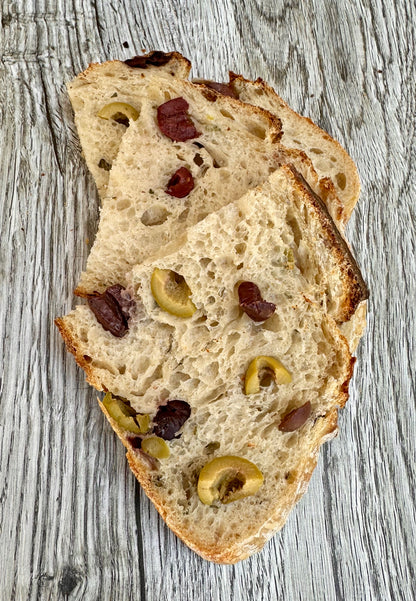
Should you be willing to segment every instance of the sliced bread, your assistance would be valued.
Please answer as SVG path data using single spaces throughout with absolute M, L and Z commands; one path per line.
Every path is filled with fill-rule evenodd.
M 323 178 L 322 186 L 326 180 L 334 185 L 337 196 L 341 202 L 337 218 L 343 225 L 347 222 L 359 197 L 360 191 L 360 183 L 357 169 L 355 163 L 342 146 L 327 133 L 317 126 L 311 119 L 301 116 L 289 107 L 273 88 L 260 78 L 253 82 L 233 73 L 230 73 L 230 86 L 237 98 L 252 105 L 266 109 L 281 120 L 283 134 L 280 142 L 286 147 L 304 152 L 312 162 L 319 177 Z
M 104 106 L 117 103 L 127 104 L 140 113 L 141 104 L 140 99 L 144 90 L 151 89 L 156 76 L 159 86 L 165 77 L 168 81 L 174 78 L 187 79 L 191 66 L 190 62 L 178 52 L 165 53 L 157 51 L 141 56 L 135 57 L 124 63 L 118 60 L 92 64 L 66 86 L 74 111 L 74 119 L 87 165 L 95 180 L 100 196 L 105 195 L 112 164 L 117 154 L 120 142 L 129 122 L 121 114 L 117 114 L 117 106 L 114 114 L 115 118 L 105 118 L 97 115 Z
M 282 526 L 291 508 L 305 490 L 317 459 L 319 447 L 336 430 L 337 408 L 344 406 L 353 363 L 346 341 L 328 311 L 341 321 L 348 316 L 361 297 L 363 284 L 354 268 L 347 267 L 347 255 L 331 229 L 329 217 L 292 168 L 282 167 L 264 184 L 237 201 L 213 212 L 153 257 L 134 267 L 124 283 L 136 306 L 128 321 L 128 332 L 118 339 L 102 328 L 89 306 L 81 306 L 56 322 L 70 350 L 86 372 L 88 381 L 99 390 L 106 390 L 129 404 L 129 412 L 149 415 L 151 430 L 138 436 L 122 427 L 107 406 L 100 405 L 128 450 L 129 465 L 169 526 L 195 551 L 211 561 L 233 563 L 260 549 L 268 538 Z M 249 461 L 261 471 L 264 482 L 253 495 L 226 504 L 227 496 L 244 488 L 245 472 L 231 466 L 232 480 L 222 486 L 221 498 L 208 505 L 200 500 L 201 469 L 213 459 L 233 456 Z M 164 274 L 179 274 L 190 288 L 193 310 L 189 317 L 179 317 L 162 309 L 161 297 L 170 287 L 155 288 L 152 277 L 159 271 Z M 189 406 L 190 413 L 166 443 L 170 457 L 154 458 L 150 439 L 164 437 L 160 430 L 160 411 L 169 413 L 170 401 L 179 399 Z M 248 390 L 250 363 L 256 358 L 266 356 L 280 361 L 291 377 L 279 381 L 278 370 L 272 374 L 280 383 Z M 277 308 L 263 323 L 254 321 L 239 293 L 241 281 L 256 284 L 264 302 Z M 171 286 L 183 289 L 183 280 L 170 279 Z M 303 412 L 303 419 L 288 427 L 288 422 Z M 168 295 L 176 307 L 176 292 Z
M 81 296 L 102 290 L 116 282 L 123 283 L 124 274 L 135 264 L 141 261 L 178 236 L 209 213 L 238 198 L 248 190 L 263 182 L 281 164 L 292 163 L 318 195 L 326 197 L 333 215 L 338 209 L 331 204 L 335 197 L 324 190 L 310 160 L 300 151 L 285 148 L 280 145 L 280 122 L 268 112 L 198 85 L 176 78 L 168 78 L 154 75 L 137 93 L 140 103 L 140 116 L 131 122 L 121 141 L 118 154 L 111 170 L 106 197 L 103 201 L 97 237 L 76 291 Z M 166 133 L 160 120 L 160 111 L 173 105 L 173 118 L 191 128 L 190 138 L 183 140 L 174 139 L 176 134 Z M 183 181 L 177 176 L 182 170 L 185 174 L 185 184 L 190 184 L 188 189 L 182 190 Z M 176 103 L 186 107 L 185 111 L 174 112 Z M 172 189 L 176 177 L 180 190 Z

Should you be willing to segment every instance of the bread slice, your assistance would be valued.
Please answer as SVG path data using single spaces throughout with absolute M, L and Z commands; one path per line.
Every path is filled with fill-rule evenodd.
M 122 62 L 118 60 L 92 64 L 66 86 L 74 111 L 75 122 L 87 165 L 94 178 L 101 197 L 105 195 L 111 166 L 117 154 L 121 139 L 127 126 L 114 120 L 103 119 L 97 115 L 100 109 L 109 103 L 118 102 L 127 103 L 140 112 L 140 97 L 143 92 L 138 94 L 138 90 L 145 90 L 154 85 L 155 75 L 160 86 L 164 78 L 169 81 L 175 78 L 187 79 L 191 66 L 190 62 L 178 52 L 166 53 L 155 50 L 145 55 L 136 57 L 126 62 Z
M 317 194 L 329 197 L 321 185 L 310 160 L 299 151 L 284 148 L 279 144 L 280 122 L 266 111 L 178 78 L 154 76 L 148 79 L 148 86 L 137 88 L 137 98 L 140 105 L 140 117 L 130 124 L 121 141 L 118 154 L 111 170 L 106 197 L 103 201 L 98 233 L 76 292 L 80 296 L 103 290 L 115 282 L 123 283 L 124 274 L 135 264 L 145 259 L 209 213 L 238 198 L 248 190 L 263 182 L 280 164 L 293 163 Z M 186 141 L 176 142 L 162 133 L 157 122 L 157 108 L 174 98 L 184 98 L 189 106 L 188 113 L 199 135 Z M 193 177 L 194 187 L 183 199 L 167 194 L 168 183 L 179 168 L 186 168 Z
M 346 224 L 359 197 L 360 191 L 360 183 L 357 169 L 355 163 L 342 146 L 327 133 L 318 127 L 311 119 L 301 116 L 289 107 L 273 88 L 260 78 L 253 82 L 233 73 L 230 73 L 230 85 L 236 96 L 241 100 L 250 104 L 266 109 L 281 120 L 283 134 L 280 142 L 288 148 L 294 149 L 304 152 L 312 162 L 315 169 L 322 181 L 323 187 L 325 179 L 334 185 L 337 196 L 341 202 L 336 220 Z
M 291 508 L 305 490 L 317 459 L 319 446 L 336 431 L 337 409 L 345 404 L 353 363 L 346 341 L 328 311 L 341 320 L 355 307 L 358 276 L 346 267 L 346 260 L 329 227 L 329 217 L 292 168 L 282 167 L 264 184 L 237 201 L 213 212 L 152 258 L 133 268 L 125 283 L 136 304 L 127 335 L 118 339 L 101 327 L 88 306 L 80 306 L 56 322 L 69 348 L 93 385 L 128 401 L 135 412 L 149 414 L 153 420 L 159 407 L 176 398 L 188 402 L 192 412 L 180 431 L 181 436 L 169 441 L 170 458 L 156 460 L 137 448 L 137 437 L 130 436 L 101 406 L 127 449 L 130 466 L 168 525 L 193 549 L 208 560 L 231 564 L 257 551 L 284 522 Z M 229 504 L 204 505 L 199 499 L 196 485 L 201 468 L 215 456 L 240 456 L 256 464 L 265 478 L 257 493 Z M 150 279 L 155 268 L 181 273 L 190 288 L 196 311 L 190 318 L 179 318 L 164 311 L 154 302 Z M 292 382 L 263 388 L 257 394 L 244 394 L 245 373 L 253 357 L 274 356 L 292 375 Z M 263 323 L 255 322 L 239 309 L 237 286 L 242 280 L 256 283 L 264 299 L 276 305 L 276 312 Z M 310 402 L 312 411 L 306 423 L 291 433 L 278 429 L 284 415 Z

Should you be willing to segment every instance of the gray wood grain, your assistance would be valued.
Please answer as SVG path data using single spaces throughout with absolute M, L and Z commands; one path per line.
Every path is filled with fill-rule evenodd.
M 340 0 L 290 1 L 227 0 L 183 1 L 18 0 L 2 3 L 0 43 L 0 210 L 1 216 L 0 265 L 1 404 L 0 411 L 0 601 L 47 600 L 189 600 L 414 601 L 416 588 L 415 445 L 416 436 L 415 397 L 416 262 L 415 257 L 416 139 L 415 4 L 407 0 L 379 0 L 345 3 Z M 228 69 L 270 81 L 293 108 L 310 116 L 344 144 L 357 162 L 362 180 L 362 195 L 347 232 L 371 290 L 367 333 L 361 344 L 349 403 L 340 418 L 340 436 L 325 447 L 307 493 L 290 517 L 286 526 L 258 555 L 236 566 L 209 565 L 186 548 L 164 525 L 128 470 L 122 449 L 100 415 L 93 392 L 65 351 L 53 324 L 54 317 L 70 309 L 72 292 L 93 238 L 98 212 L 98 196 L 81 157 L 64 83 L 92 61 L 128 57 L 145 49 L 180 50 L 193 61 L 194 75 L 222 80 Z

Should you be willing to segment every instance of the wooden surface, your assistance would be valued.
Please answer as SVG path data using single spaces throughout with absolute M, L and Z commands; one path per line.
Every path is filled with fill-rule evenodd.
M 223 0 L 180 1 L 17 0 L 3 3 L 0 45 L 0 150 L 1 273 L 0 538 L 0 601 L 47 600 L 153 601 L 336 600 L 413 601 L 416 593 L 415 454 L 416 426 L 415 382 L 416 272 L 415 247 L 416 151 L 415 3 L 403 0 L 343 1 Z M 164 525 L 127 468 L 123 450 L 101 415 L 94 397 L 58 335 L 52 320 L 72 307 L 72 291 L 88 252 L 87 239 L 93 239 L 98 211 L 97 193 L 81 157 L 64 84 L 91 61 L 129 57 L 144 49 L 180 50 L 193 61 L 195 76 L 224 79 L 228 68 L 250 77 L 261 76 L 272 83 L 293 108 L 312 117 L 345 145 L 357 162 L 362 180 L 362 196 L 347 231 L 371 291 L 367 334 L 361 344 L 349 403 L 340 418 L 340 436 L 324 448 L 308 491 L 281 530 L 260 554 L 236 566 L 218 566 L 205 562 L 184 546 Z

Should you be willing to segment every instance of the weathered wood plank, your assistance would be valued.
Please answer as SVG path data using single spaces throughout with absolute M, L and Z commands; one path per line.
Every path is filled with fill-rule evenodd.
M 257 599 L 344 600 L 367 599 L 412 601 L 416 590 L 415 511 L 415 327 L 416 319 L 415 234 L 416 158 L 415 37 L 416 9 L 407 0 L 353 4 L 316 0 L 306 3 L 271 1 L 143 2 L 19 0 L 3 6 L 0 45 L 0 199 L 1 235 L 0 342 L 2 355 L 0 421 L 0 599 L 162 600 L 166 599 L 242 600 Z M 340 437 L 325 448 L 309 489 L 284 528 L 260 554 L 236 566 L 216 566 L 199 559 L 166 528 L 127 470 L 124 454 L 96 407 L 95 396 L 63 349 L 52 320 L 71 306 L 71 292 L 86 258 L 98 214 L 97 194 L 81 158 L 63 83 L 93 60 L 128 57 L 144 48 L 178 49 L 194 61 L 194 75 L 223 79 L 228 69 L 269 80 L 294 108 L 309 115 L 344 144 L 358 163 L 363 185 L 362 197 L 349 226 L 349 235 L 371 290 L 369 327 L 360 348 L 350 401 L 340 419 Z

